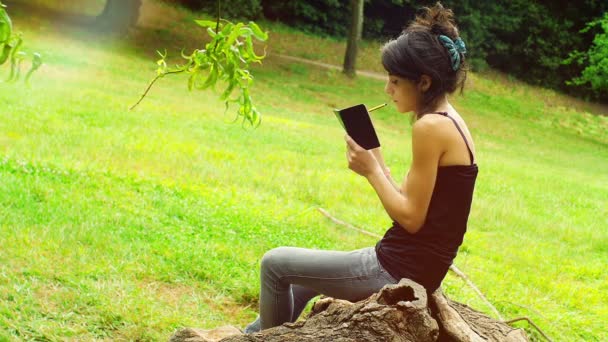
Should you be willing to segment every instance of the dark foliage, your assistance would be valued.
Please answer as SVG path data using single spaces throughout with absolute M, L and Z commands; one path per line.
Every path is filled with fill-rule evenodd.
M 601 32 L 600 25 L 581 34 L 588 23 L 601 18 L 608 9 L 608 1 L 586 0 L 577 1 L 553 0 L 520 0 L 498 1 L 458 0 L 442 0 L 443 4 L 455 12 L 461 35 L 468 45 L 468 61 L 473 70 L 482 70 L 488 66 L 505 72 L 531 83 L 545 86 L 592 99 L 599 99 L 597 91 L 593 92 L 587 87 L 565 83 L 581 74 L 585 66 L 578 63 L 564 63 L 573 51 L 589 51 L 595 36 Z M 266 0 L 222 0 L 222 16 L 253 19 L 263 16 L 268 19 L 282 22 L 316 34 L 346 38 L 350 19 L 350 1 L 340 0 L 294 0 L 288 1 Z M 420 7 L 433 5 L 437 0 L 365 0 L 363 37 L 384 40 L 396 37 L 415 16 Z M 180 3 L 193 9 L 214 13 L 217 9 L 217 0 L 168 0 Z
M 319 34 L 325 34 L 343 37 L 348 33 L 348 22 L 350 18 L 350 1 L 330 0 L 288 1 L 262 0 L 263 13 L 267 19 L 281 21 L 304 29 L 311 32 Z
M 221 14 L 223 18 L 232 19 L 240 19 L 244 18 L 249 19 L 257 19 L 262 13 L 261 0 L 221 0 Z M 168 2 L 178 3 L 193 10 L 204 11 L 210 13 L 216 13 L 218 0 L 168 0 Z
M 469 48 L 469 62 L 474 70 L 481 70 L 489 66 L 513 75 L 530 83 L 557 89 L 580 96 L 598 99 L 597 93 L 589 92 L 587 87 L 567 85 L 566 82 L 581 74 L 585 66 L 574 63 L 563 64 L 572 51 L 588 51 L 599 28 L 583 33 L 579 32 L 590 22 L 599 18 L 608 10 L 608 1 L 583 0 L 575 2 L 562 0 L 521 0 L 499 1 L 457 0 L 443 0 L 442 4 L 454 10 L 462 36 Z M 280 21 L 314 33 L 340 37 L 345 37 L 348 30 L 350 8 L 348 1 L 330 0 L 301 0 L 289 1 L 261 0 L 262 10 L 266 18 Z M 414 1 L 410 0 L 367 0 L 365 6 L 364 37 L 383 40 L 396 37 L 414 17 L 420 7 L 435 4 L 435 0 Z

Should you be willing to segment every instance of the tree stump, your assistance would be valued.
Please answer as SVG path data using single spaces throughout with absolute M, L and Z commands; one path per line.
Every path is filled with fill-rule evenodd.
M 223 328 L 211 330 L 204 330 L 187 328 L 176 332 L 171 338 L 170 342 L 220 342 L 329 341 L 334 342 L 365 341 L 423 342 L 429 341 L 507 341 L 511 342 L 528 341 L 526 336 L 521 329 L 515 329 L 480 313 L 463 304 L 451 301 L 439 289 L 428 299 L 426 290 L 420 285 L 408 279 L 402 279 L 398 284 L 385 286 L 382 290 L 366 299 L 356 303 L 330 298 L 323 298 L 316 302 L 307 318 L 294 323 L 288 323 L 253 334 L 242 334 L 235 328 Z

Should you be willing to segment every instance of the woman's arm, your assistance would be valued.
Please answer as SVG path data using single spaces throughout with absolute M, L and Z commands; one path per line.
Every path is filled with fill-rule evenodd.
M 414 234 L 420 229 L 425 220 L 434 186 L 439 161 L 442 151 L 440 139 L 432 121 L 421 119 L 414 124 L 412 134 L 412 146 L 413 158 L 410 170 L 399 192 L 391 183 L 384 174 L 380 165 L 375 159 L 372 153 L 357 145 L 352 138 L 347 136 L 349 167 L 359 174 L 366 177 L 376 192 L 389 216 L 396 221 L 410 233 Z
M 384 160 L 383 155 L 381 150 L 381 146 L 370 150 L 379 164 L 382 169 L 383 172 L 386 177 L 397 191 L 401 192 L 401 188 L 399 184 L 394 180 L 389 169 Z

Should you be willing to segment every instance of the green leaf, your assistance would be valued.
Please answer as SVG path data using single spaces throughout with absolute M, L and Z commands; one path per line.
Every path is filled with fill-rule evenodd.
M 21 36 L 18 36 L 16 40 L 16 44 L 14 46 L 10 55 L 11 61 L 15 59 L 17 54 L 18 53 L 20 48 L 23 43 L 23 40 Z
M 192 91 L 193 88 L 198 74 L 196 73 L 192 73 L 194 74 L 191 74 L 188 80 L 188 90 L 191 91 Z
M 246 44 L 247 50 L 253 62 L 258 62 L 262 60 L 265 56 L 266 55 L 262 55 L 260 56 L 256 55 L 254 50 L 253 45 L 252 39 L 251 37 L 247 37 L 246 39 L 247 43 Z
M 248 37 L 253 35 L 253 32 L 251 28 L 245 26 L 241 28 L 240 27 L 239 34 L 242 37 Z
M 190 55 L 186 55 L 184 54 L 184 50 L 182 49 L 180 53 L 182 57 L 183 58 L 187 60 L 192 60 L 196 54 L 197 54 L 198 50 L 194 50 L 194 52 Z
M 197 50 L 195 54 L 194 55 L 193 53 L 194 57 L 193 61 L 197 64 L 208 64 L 209 59 L 208 58 L 208 54 L 207 56 L 206 50 Z
M 200 89 L 206 89 L 212 86 L 214 86 L 217 80 L 218 76 L 218 68 L 216 64 L 215 64 L 211 66 L 210 72 L 206 80 L 203 84 L 203 85 L 198 88 Z
M 40 53 L 33 53 L 32 68 L 33 69 L 35 70 L 39 68 L 43 64 L 42 59 L 42 57 Z
M 220 100 L 225 101 L 229 98 L 231 94 L 238 84 L 237 82 L 230 82 L 229 84 L 220 97 Z
M 221 32 L 223 36 L 229 36 L 230 32 L 232 31 L 235 26 L 233 23 L 229 22 L 227 22 L 223 27 L 221 31 Z M 239 23 L 238 25 L 243 25 Z
M 197 24 L 202 27 L 215 27 L 217 26 L 217 22 L 216 21 L 206 20 L 194 20 L 196 24 Z
M 4 44 L 0 55 L 0 65 L 2 65 L 7 61 L 11 51 L 12 47 L 10 44 Z
M 30 69 L 27 73 L 25 77 L 25 83 L 28 84 L 30 79 L 32 75 L 36 70 L 40 68 L 43 63 L 42 60 L 42 56 L 38 53 L 34 53 L 33 55 L 32 64 Z
M 242 27 L 243 25 L 242 23 L 238 23 L 233 29 L 228 36 L 226 43 L 228 46 L 232 46 L 238 37 L 240 36 Z
M 7 12 L 2 8 L 0 8 L 0 43 L 7 43 L 9 40 L 12 34 L 12 23 L 10 17 L 9 17 Z
M 266 41 L 268 38 L 268 33 L 261 30 L 260 28 L 255 22 L 251 21 L 250 21 L 248 25 L 251 29 L 254 35 L 258 40 L 262 41 Z

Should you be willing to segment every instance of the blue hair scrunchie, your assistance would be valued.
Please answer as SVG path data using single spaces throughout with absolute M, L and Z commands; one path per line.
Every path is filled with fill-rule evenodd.
M 459 37 L 454 41 L 446 35 L 439 35 L 438 37 L 440 41 L 448 51 L 451 60 L 452 68 L 455 72 L 460 67 L 461 61 L 461 54 L 466 54 L 466 47 L 464 41 Z

